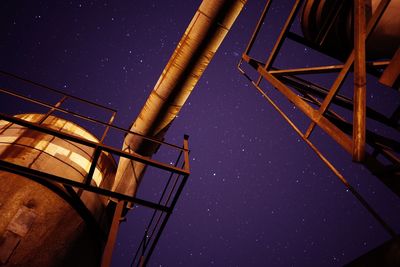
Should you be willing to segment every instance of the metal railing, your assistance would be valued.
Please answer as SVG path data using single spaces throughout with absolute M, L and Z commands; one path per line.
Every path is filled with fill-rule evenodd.
M 93 149 L 93 153 L 91 157 L 89 170 L 82 181 L 76 181 L 40 170 L 34 169 L 1 159 L 0 164 L 0 170 L 24 176 L 38 182 L 46 185 L 68 198 L 87 223 L 99 232 L 103 239 L 105 246 L 103 255 L 102 266 L 110 266 L 112 253 L 118 230 L 119 223 L 127 210 L 127 203 L 143 206 L 155 210 L 144 232 L 144 237 L 139 246 L 143 249 L 135 254 L 140 256 L 140 265 L 143 266 L 147 264 L 154 249 L 176 204 L 190 174 L 189 163 L 189 153 L 188 136 L 185 134 L 182 146 L 171 144 L 135 133 L 113 124 L 116 117 L 116 110 L 101 105 L 63 92 L 59 90 L 43 85 L 4 71 L 0 71 L 0 75 L 34 86 L 36 90 L 43 90 L 60 95 L 60 100 L 53 105 L 6 88 L 0 88 L 0 95 L 5 94 L 14 98 L 48 109 L 42 118 L 37 122 L 28 121 L 0 111 L 0 120 L 29 129 L 66 140 Z M 166 182 L 159 201 L 148 200 L 135 196 L 123 194 L 92 183 L 94 171 L 102 153 L 107 153 L 116 158 L 126 158 L 165 171 Z M 118 148 L 105 144 L 105 139 L 111 129 L 119 131 L 120 135 L 133 134 L 161 146 L 165 146 L 172 149 L 176 155 L 176 159 L 174 163 L 156 160 L 136 153 L 123 151 Z M 48 117 L 55 113 L 56 111 L 92 123 L 105 127 L 98 142 L 93 141 L 48 127 L 44 123 Z M 80 199 L 82 191 L 89 191 L 109 198 L 114 210 L 113 219 L 108 233 L 101 232 L 93 216 Z M 109 119 L 105 121 L 80 114 L 62 106 L 67 100 L 80 102 L 105 111 L 109 113 Z M 53 185 L 57 186 L 63 190 L 56 190 Z

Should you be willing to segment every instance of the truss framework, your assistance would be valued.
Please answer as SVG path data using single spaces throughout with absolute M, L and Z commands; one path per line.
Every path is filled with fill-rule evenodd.
M 284 69 L 274 68 L 274 62 L 279 56 L 282 46 L 287 39 L 291 40 L 322 53 L 327 54 L 320 47 L 308 41 L 304 37 L 290 31 L 295 19 L 304 1 L 300 0 L 293 1 L 293 6 L 278 36 L 270 53 L 265 61 L 256 58 L 252 55 L 254 43 L 260 38 L 259 34 L 271 6 L 272 0 L 267 0 L 258 22 L 237 66 L 239 71 L 248 79 L 257 90 L 279 113 L 305 142 L 379 222 L 391 236 L 396 237 L 396 232 L 387 225 L 356 190 L 352 187 L 341 173 L 310 139 L 314 129 L 318 127 L 322 130 L 348 153 L 354 161 L 362 164 L 366 167 L 396 194 L 400 197 L 400 140 L 374 133 L 366 127 L 366 118 L 372 119 L 399 133 L 400 106 L 394 111 L 393 115 L 388 117 L 366 105 L 367 72 L 373 75 L 381 74 L 381 70 L 399 63 L 399 54 L 391 60 L 383 60 L 367 61 L 365 53 L 365 42 L 379 21 L 389 4 L 391 0 L 382 0 L 373 14 L 370 20 L 366 23 L 364 12 L 364 0 L 354 0 L 354 48 L 342 64 Z M 299 110 L 309 118 L 310 122 L 305 131 L 300 130 L 300 126 L 285 113 L 277 102 L 271 97 L 270 90 L 265 84 L 271 85 Z M 338 73 L 330 88 L 323 87 L 304 78 L 305 74 L 316 74 L 323 75 L 329 73 Z M 353 94 L 352 99 L 339 94 L 346 78 L 350 71 L 354 73 Z M 349 122 L 333 108 L 340 107 L 352 112 L 353 121 Z M 325 32 L 331 28 L 334 21 L 333 16 L 329 23 L 323 26 L 318 36 L 325 36 Z M 256 72 L 258 78 L 253 79 L 251 74 L 243 68 L 245 63 Z M 268 82 L 261 85 L 262 80 Z M 392 70 L 391 76 L 395 75 Z

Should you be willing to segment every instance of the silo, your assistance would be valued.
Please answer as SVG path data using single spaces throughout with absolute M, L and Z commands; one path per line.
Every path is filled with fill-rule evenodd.
M 301 25 L 303 34 L 306 39 L 317 46 L 319 46 L 329 54 L 333 55 L 341 59 L 345 59 L 353 48 L 353 42 L 354 12 L 353 1 L 333 1 L 307 0 L 304 6 L 301 18 Z M 370 35 L 366 43 L 366 48 L 368 59 L 385 58 L 390 59 L 396 51 L 400 43 L 400 18 L 398 15 L 400 8 L 400 1 L 391 1 L 377 24 Z M 373 13 L 377 10 L 380 0 L 367 0 L 365 3 L 365 16 L 368 22 L 371 18 Z
M 0 175 L 1 182 L 0 193 L 0 261 L 3 266 L 99 266 L 109 223 L 109 217 L 106 211 L 108 199 L 99 195 L 86 191 L 80 192 L 74 189 L 67 190 L 60 184 L 53 182 L 44 183 L 34 179 L 11 173 L 1 170 Z M 88 173 L 94 149 L 86 146 L 2 120 L 0 124 L 0 159 L 13 164 L 76 181 L 82 182 Z M 41 121 L 42 126 L 91 141 L 98 142 L 97 138 L 83 128 L 72 122 L 53 116 L 48 116 L 45 120 L 43 114 L 22 114 L 15 117 L 31 122 L 37 123 Z M 116 165 L 111 155 L 102 152 L 100 156 L 93 176 L 92 185 L 100 186 L 108 189 L 113 185 Z

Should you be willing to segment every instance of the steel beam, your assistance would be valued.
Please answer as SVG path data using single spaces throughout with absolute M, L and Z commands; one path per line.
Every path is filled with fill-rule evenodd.
M 366 67 L 365 63 L 366 59 L 365 45 L 366 33 L 365 4 L 364 0 L 354 0 L 354 76 L 353 119 L 353 147 L 352 152 L 353 160 L 359 162 L 363 161 L 365 156 L 366 126 Z
M 112 255 L 119 227 L 120 222 L 121 220 L 123 209 L 125 205 L 124 201 L 119 200 L 117 203 L 114 214 L 107 241 L 104 251 L 102 259 L 101 267 L 107 267 L 111 266 Z
M 389 65 L 387 66 L 379 80 L 379 82 L 387 86 L 395 88 L 400 89 L 400 46 L 391 60 Z

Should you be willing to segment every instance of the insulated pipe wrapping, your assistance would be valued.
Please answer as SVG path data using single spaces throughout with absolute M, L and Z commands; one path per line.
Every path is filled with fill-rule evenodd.
M 246 0 L 204 0 L 198 9 L 172 55 L 144 106 L 130 129 L 134 132 L 161 140 L 171 123 L 177 115 L 208 65 L 245 4 Z M 135 195 L 139 183 L 145 169 L 144 164 L 121 158 L 118 167 L 114 187 L 115 191 L 131 195 Z M 124 138 L 123 150 L 129 152 L 151 157 L 157 149 L 157 144 L 147 141 L 137 135 L 129 134 Z

